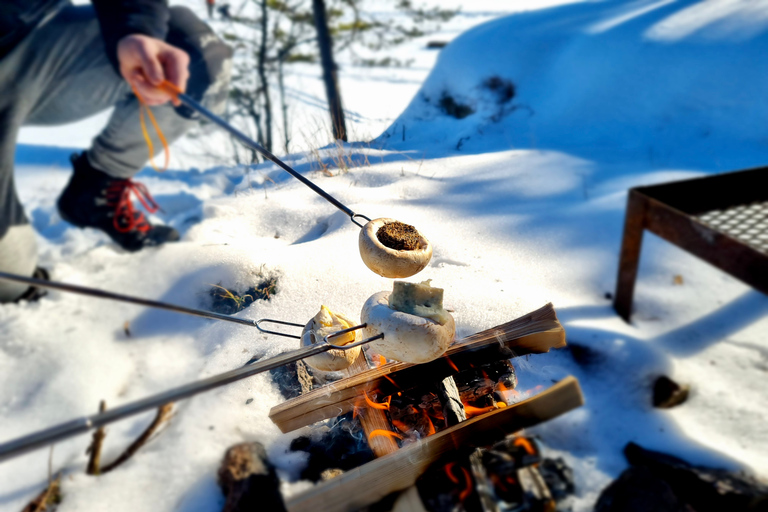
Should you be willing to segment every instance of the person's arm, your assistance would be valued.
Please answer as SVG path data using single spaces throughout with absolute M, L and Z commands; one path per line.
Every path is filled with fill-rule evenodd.
M 167 102 L 172 97 L 155 87 L 166 79 L 184 90 L 188 76 L 189 56 L 182 50 L 164 42 L 168 30 L 169 12 L 166 0 L 92 0 L 100 23 L 108 57 L 122 77 L 134 87 L 148 104 L 157 105 Z

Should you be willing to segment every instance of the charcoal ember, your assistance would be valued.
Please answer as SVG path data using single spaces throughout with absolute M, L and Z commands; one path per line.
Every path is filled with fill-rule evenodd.
M 519 436 L 510 436 L 495 444 L 488 453 L 495 453 L 514 463 L 518 467 L 524 467 L 530 465 L 541 463 L 541 451 L 538 443 L 533 437 Z
M 345 472 L 338 468 L 330 468 L 321 472 L 320 476 L 322 481 L 326 481 L 341 475 Z
M 333 469 L 347 471 L 360 466 L 374 459 L 374 455 L 367 442 L 360 422 L 352 418 L 352 414 L 348 413 L 328 422 L 325 426 L 315 428 L 309 436 L 302 436 L 293 440 L 290 446 L 291 451 L 305 451 L 308 455 L 307 467 L 302 470 L 300 478 L 316 482 L 321 481 L 326 470 Z
M 393 424 L 403 434 L 410 438 L 419 439 L 446 428 L 446 418 L 442 405 L 447 397 L 440 397 L 433 384 L 410 388 L 392 396 L 389 413 Z M 453 376 L 462 403 L 471 405 L 478 408 L 493 406 L 500 401 L 505 401 L 500 393 L 516 388 L 517 379 L 514 368 L 509 361 L 503 360 L 469 369 Z M 449 424 L 456 424 L 458 417 L 448 421 Z
M 283 397 L 287 400 L 295 398 L 312 390 L 315 384 L 311 369 L 302 361 L 301 360 L 274 368 L 270 372 L 273 381 L 278 387 Z
M 480 397 L 469 404 L 470 405 L 477 408 L 484 408 L 491 407 L 495 406 L 498 401 L 495 395 L 490 394 Z
M 415 441 L 440 430 L 444 419 L 438 398 L 436 394 L 427 391 L 414 393 L 415 397 L 406 395 L 393 396 L 390 404 L 389 413 L 392 424 L 410 441 Z
M 492 393 L 515 389 L 517 385 L 517 378 L 514 367 L 509 360 L 500 360 L 461 372 L 453 377 L 464 401 L 474 401 L 481 397 Z
M 419 478 L 416 484 L 421 501 L 425 509 L 430 512 L 483 512 L 483 508 L 475 488 L 475 484 L 469 459 L 471 451 L 467 450 L 458 450 L 452 453 L 451 461 L 441 460 L 431 465 Z
M 655 381 L 653 389 L 653 398 L 652 402 L 654 407 L 661 408 L 672 408 L 685 402 L 688 397 L 690 389 L 689 385 L 680 385 L 668 377 L 664 376 L 660 376 Z
M 493 491 L 499 501 L 504 503 L 504 510 L 517 510 L 521 506 L 520 510 L 568 510 L 567 498 L 575 492 L 572 471 L 561 459 L 542 459 L 540 446 L 535 439 L 523 436 L 511 436 L 493 445 L 492 449 L 482 451 L 482 464 L 488 479 L 493 487 Z
M 528 510 L 532 512 L 547 512 L 556 510 L 556 504 L 553 499 L 550 491 L 538 470 L 537 466 L 528 466 L 517 470 L 517 478 L 524 493 L 524 502 L 525 506 L 524 510 Z
M 519 471 L 524 468 L 540 462 L 540 457 L 532 455 L 514 436 L 498 443 L 489 450 L 482 451 L 482 463 L 488 478 L 492 484 L 494 493 L 501 502 L 505 503 L 505 507 L 514 510 L 518 507 L 522 507 L 528 502 L 527 493 L 521 482 Z
M 634 443 L 629 443 L 624 450 L 625 457 L 632 466 L 649 470 L 655 477 L 664 481 L 681 501 L 689 505 L 697 512 L 734 511 L 768 511 L 768 484 L 744 472 L 733 472 L 721 469 L 694 466 L 681 459 L 666 454 L 645 449 Z
M 595 506 L 594 512 L 693 512 L 685 503 L 676 496 L 669 485 L 650 470 L 643 467 L 634 467 L 626 470 L 602 492 Z
M 228 449 L 218 472 L 218 478 L 219 484 L 226 498 L 223 512 L 243 512 L 260 509 L 280 512 L 286 510 L 279 489 L 279 481 L 274 468 L 268 461 L 264 446 L 257 442 L 238 444 Z
M 559 502 L 574 494 L 575 492 L 574 478 L 572 469 L 566 464 L 562 458 L 552 459 L 546 458 L 539 464 L 538 469 L 542 477 L 546 483 L 554 499 Z

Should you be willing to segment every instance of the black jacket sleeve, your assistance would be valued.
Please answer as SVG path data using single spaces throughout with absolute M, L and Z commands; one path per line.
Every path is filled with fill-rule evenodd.
M 119 66 L 117 58 L 117 44 L 121 38 L 131 34 L 142 34 L 165 40 L 168 30 L 169 14 L 167 0 L 92 0 L 101 28 L 106 47 L 107 55 L 119 73 Z

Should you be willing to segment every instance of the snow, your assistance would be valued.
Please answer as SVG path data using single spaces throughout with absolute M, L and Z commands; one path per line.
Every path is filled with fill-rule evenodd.
M 507 321 L 552 301 L 570 342 L 589 355 L 576 360 L 567 349 L 514 361 L 523 392 L 573 374 L 581 381 L 587 405 L 535 429 L 550 456 L 563 456 L 574 469 L 578 485 L 574 511 L 590 510 L 601 490 L 627 466 L 620 451 L 629 440 L 702 464 L 768 473 L 768 397 L 764 385 L 768 363 L 768 298 L 653 235 L 645 234 L 632 325 L 622 322 L 605 294 L 614 290 L 627 188 L 764 164 L 768 160 L 766 74 L 760 64 L 768 46 L 768 1 L 676 1 L 567 3 L 476 1 L 432 39 L 456 39 L 439 54 L 424 49 L 424 39 L 400 50 L 418 61 L 414 68 L 382 70 L 341 67 L 344 99 L 361 142 L 384 131 L 376 140 L 320 150 L 327 163 L 341 152 L 370 164 L 321 173 L 315 155 L 299 152 L 286 156 L 287 162 L 355 211 L 370 217 L 391 217 L 416 225 L 436 248 L 431 265 L 415 278 L 444 288 L 460 337 Z M 249 169 L 211 164 L 178 165 L 161 175 L 147 169 L 139 175 L 165 210 L 157 217 L 182 232 L 181 242 L 133 254 L 123 253 L 98 232 L 78 230 L 60 220 L 54 202 L 69 176 L 66 148 L 86 146 L 91 135 L 67 127 L 26 130 L 17 155 L 17 187 L 39 237 L 40 261 L 57 280 L 201 308 L 211 284 L 242 290 L 263 275 L 278 276 L 278 292 L 269 302 L 259 301 L 237 315 L 245 319 L 272 318 L 303 323 L 323 304 L 355 318 L 367 297 L 392 285 L 363 266 L 357 251 L 358 228 L 320 197 L 270 163 Z M 262 334 L 252 328 L 53 292 L 36 304 L 0 305 L 0 442 L 96 411 L 100 399 L 114 406 L 240 366 L 255 355 L 264 358 L 295 347 L 293 341 Z M 212 511 L 222 508 L 215 472 L 226 448 L 243 440 L 264 442 L 285 481 L 285 492 L 296 493 L 309 484 L 294 481 L 302 457 L 285 452 L 296 433 L 282 435 L 267 417 L 268 410 L 283 399 L 265 374 L 180 402 L 168 427 L 125 465 L 99 478 L 84 475 L 89 435 L 56 444 L 52 456 L 54 472 L 64 472 L 62 512 L 100 510 Z M 40 450 L 0 464 L 0 510 L 18 511 L 47 485 L 49 450 Z M 664 374 L 693 386 L 687 403 L 672 410 L 653 410 L 649 400 L 654 377 Z M 149 423 L 152 413 L 108 426 L 104 460 L 112 459 Z M 292 75 L 292 87 L 306 96 L 304 121 L 324 115 L 318 69 Z M 516 95 L 501 107 L 494 93 L 482 85 L 493 76 L 514 83 Z M 476 111 L 461 120 L 444 115 L 438 105 L 444 93 Z M 95 133 L 101 118 L 79 125 Z

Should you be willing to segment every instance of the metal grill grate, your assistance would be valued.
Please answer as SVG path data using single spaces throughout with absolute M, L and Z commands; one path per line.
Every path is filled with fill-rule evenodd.
M 736 206 L 721 210 L 715 210 L 699 215 L 698 219 L 723 233 L 735 238 L 764 253 L 768 253 L 768 201 Z

